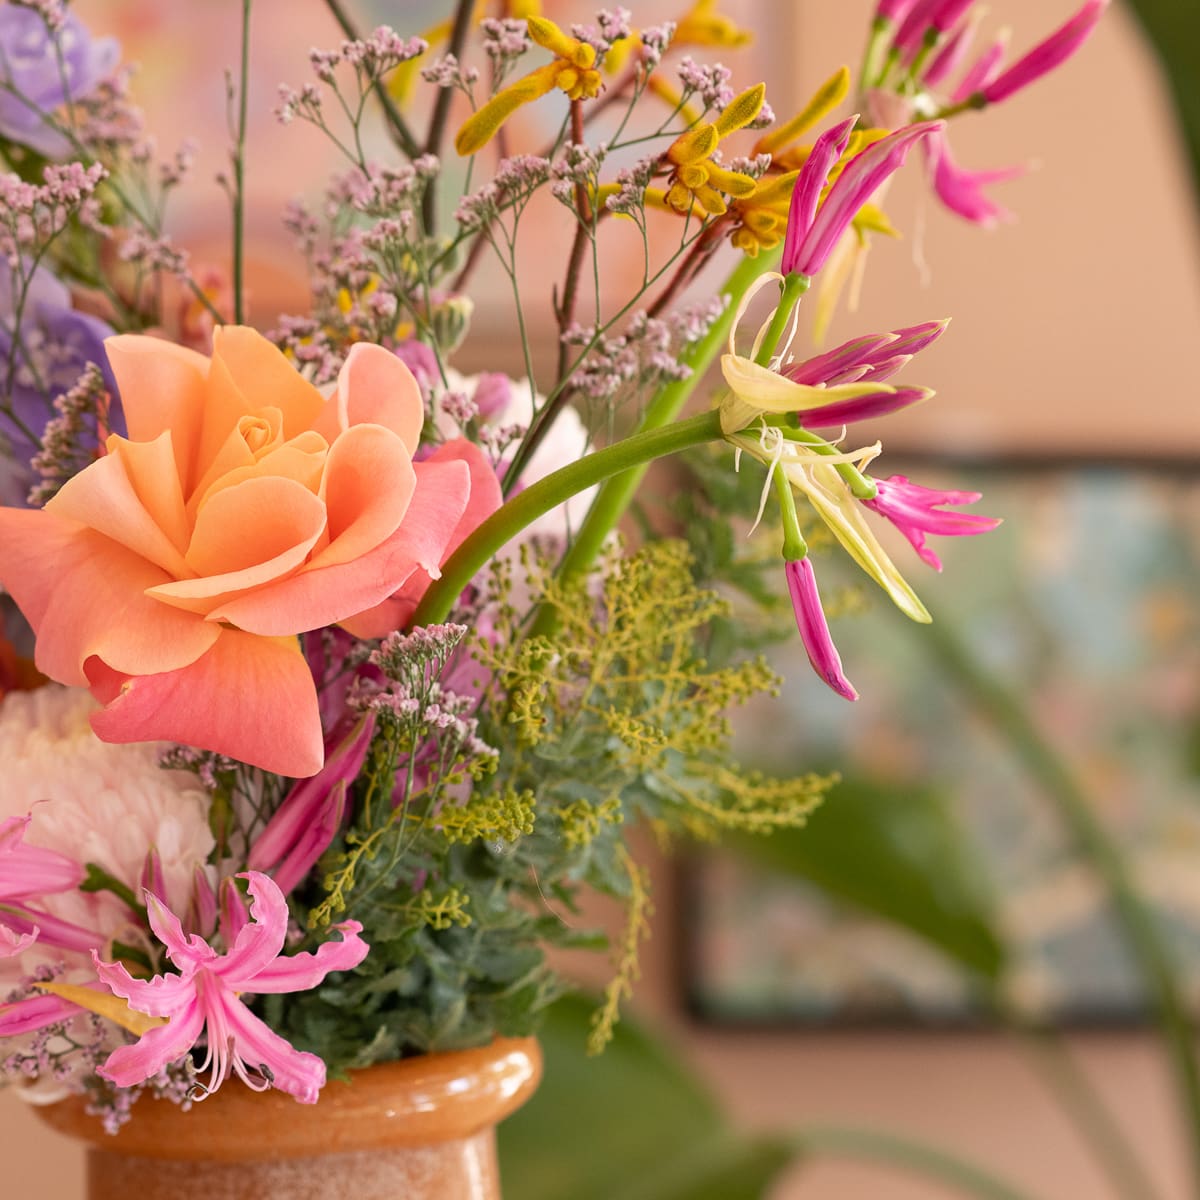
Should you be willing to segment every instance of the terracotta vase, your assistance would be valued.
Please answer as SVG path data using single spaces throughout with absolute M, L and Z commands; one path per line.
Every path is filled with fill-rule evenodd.
M 500 1040 L 480 1049 L 413 1058 L 353 1072 L 350 1082 L 330 1080 L 316 1105 L 302 1105 L 280 1092 L 256 1093 L 232 1081 L 185 1113 L 169 1102 L 143 1098 L 134 1107 L 132 1118 L 115 1136 L 106 1134 L 78 1096 L 37 1111 L 56 1130 L 87 1143 L 87 1200 L 263 1200 L 267 1197 L 315 1200 L 501 1200 L 494 1127 L 530 1097 L 541 1076 L 541 1054 L 534 1039 Z

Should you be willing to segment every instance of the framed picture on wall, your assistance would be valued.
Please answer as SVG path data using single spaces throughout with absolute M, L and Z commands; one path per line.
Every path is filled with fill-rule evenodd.
M 930 642 L 847 577 L 843 582 L 871 608 L 832 623 L 848 674 L 862 696 L 854 706 L 810 686 L 806 664 L 786 661 L 794 646 L 773 650 L 792 724 L 744 720 L 741 758 L 764 765 L 837 768 L 845 778 L 803 829 L 752 855 L 700 852 L 684 866 L 684 986 L 692 1009 L 704 1020 L 735 1024 L 795 1025 L 972 1023 L 986 1019 L 990 1002 L 980 980 L 991 972 L 1004 999 L 1032 1017 L 1071 1025 L 1139 1020 L 1145 1005 L 1108 912 L 1104 889 L 1075 855 L 1054 813 L 1009 742 L 986 720 Z M 965 468 L 923 462 L 900 470 L 927 484 L 982 491 L 977 510 L 1006 518 L 987 538 L 943 539 L 944 576 L 934 577 L 897 547 L 896 557 L 942 627 L 1027 708 L 1041 734 L 1071 766 L 1095 812 L 1128 848 L 1137 880 L 1185 969 L 1189 995 L 1200 1003 L 1200 472 L 1183 463 L 1008 462 Z

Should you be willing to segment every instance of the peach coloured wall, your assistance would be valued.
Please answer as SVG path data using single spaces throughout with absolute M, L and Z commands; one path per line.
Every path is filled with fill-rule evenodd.
M 911 238 L 875 250 L 862 312 L 840 318 L 834 336 L 954 314 L 952 331 L 931 356 L 922 380 L 940 388 L 940 400 L 892 423 L 891 440 L 973 453 L 1003 449 L 1194 455 L 1200 448 L 1200 412 L 1192 363 L 1200 317 L 1197 227 L 1185 176 L 1172 142 L 1162 91 L 1128 17 L 1112 11 L 1080 62 L 984 119 L 966 117 L 954 132 L 956 152 L 968 166 L 1039 160 L 1040 167 L 1004 192 L 1020 221 L 985 235 L 937 212 L 914 177 L 901 182 L 889 196 L 889 212 Z M 722 1094 L 736 1118 L 755 1127 L 856 1121 L 937 1140 L 1002 1170 L 1041 1196 L 1108 1200 L 1109 1194 L 1019 1052 L 1004 1040 L 986 1035 L 738 1036 L 692 1027 L 678 1013 L 673 986 L 669 882 L 659 889 L 659 928 L 648 956 L 641 1003 Z M 1160 1061 L 1147 1036 L 1131 1034 L 1072 1038 L 1084 1065 L 1171 1198 L 1183 1196 L 1183 1171 Z M 760 0 L 759 11 L 770 12 L 772 36 L 765 48 L 776 110 L 785 111 L 842 56 L 855 60 L 869 0 L 812 0 L 791 4 Z M 14 1095 L 1 1094 L 2 1196 L 73 1200 L 82 1195 L 81 1156 L 43 1132 Z M 772 1200 L 937 1200 L 947 1192 L 862 1169 L 824 1166 L 784 1182 Z M 234 3 L 81 3 L 85 15 L 134 12 L 185 46 L 220 11 L 232 29 Z M 1012 24 L 1017 48 L 1068 13 L 1072 0 L 994 0 L 991 20 Z M 288 20 L 267 44 L 276 78 L 300 76 L 303 51 L 315 38 L 292 22 L 301 11 L 316 24 L 320 4 L 287 4 Z M 912 229 L 924 225 L 919 249 L 933 276 L 926 287 L 914 266 Z M 518 367 L 498 334 L 492 368 Z M 259 276 L 260 297 L 295 279 L 285 270 L 282 280 Z M 282 13 L 282 0 L 262 0 L 258 11 Z M 673 5 L 651 4 L 638 13 L 668 13 Z M 269 240 L 269 212 L 254 225 Z M 749 13 L 756 5 L 745 0 L 726 9 Z M 152 73 L 162 77 L 173 62 L 164 57 Z M 275 256 L 268 240 L 260 260 Z M 794 79 L 796 96 L 782 95 Z

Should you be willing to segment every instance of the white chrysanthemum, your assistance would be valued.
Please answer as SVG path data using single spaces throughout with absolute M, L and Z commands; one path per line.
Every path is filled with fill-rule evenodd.
M 3 766 L 3 786 L 0 790 L 0 819 L 28 814 L 32 817 L 25 839 L 29 844 L 56 851 L 83 864 L 93 862 L 136 892 L 148 852 L 155 848 L 161 861 L 168 908 L 185 913 L 190 900 L 195 866 L 204 864 L 215 843 L 208 826 L 208 797 L 189 773 L 162 770 L 157 764 L 164 746 L 156 743 L 117 745 L 102 742 L 91 730 L 88 717 L 98 706 L 86 690 L 49 685 L 32 692 L 12 692 L 0 701 L 0 762 Z M 47 898 L 41 907 L 53 914 L 112 937 L 126 920 L 121 902 L 106 894 L 65 893 Z

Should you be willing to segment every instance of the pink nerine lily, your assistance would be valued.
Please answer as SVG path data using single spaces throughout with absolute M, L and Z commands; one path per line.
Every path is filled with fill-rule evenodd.
M 306 1103 L 315 1103 L 326 1076 L 325 1065 L 318 1056 L 297 1050 L 249 1011 L 239 998 L 240 994 L 284 993 L 314 988 L 331 971 L 346 971 L 359 965 L 368 953 L 359 922 L 349 921 L 336 926 L 343 939 L 323 944 L 316 952 L 282 957 L 289 913 L 282 891 L 264 874 L 251 871 L 244 874 L 252 898 L 250 922 L 240 931 L 231 949 L 221 956 L 200 937 L 185 935 L 179 920 L 154 894 L 145 893 L 150 925 L 180 973 L 161 975 L 149 980 L 133 979 L 121 963 L 107 964 L 94 955 L 99 980 L 137 1011 L 169 1020 L 166 1024 L 147 1031 L 137 1043 L 116 1049 L 98 1072 L 119 1087 L 133 1087 L 189 1051 L 204 1032 L 207 1038 L 207 1055 L 199 1070 L 213 1067 L 207 1091 L 214 1092 L 232 1072 L 257 1091 L 272 1085 Z
M 945 127 L 942 121 L 930 121 L 906 126 L 883 138 L 850 159 L 818 208 L 811 197 L 819 195 L 848 140 L 853 119 L 837 126 L 819 139 L 798 178 L 794 189 L 780 270 L 786 275 L 797 274 L 811 277 L 819 271 L 858 212 L 882 185 L 904 162 L 910 149 L 923 138 Z
M 981 493 L 930 489 L 910 482 L 905 476 L 896 475 L 886 480 L 876 480 L 877 497 L 863 502 L 872 510 L 888 518 L 910 542 L 922 560 L 940 572 L 943 565 L 938 555 L 924 544 L 926 534 L 949 536 L 975 535 L 989 531 L 1001 524 L 1001 519 L 974 514 L 944 511 L 942 506 L 974 503 L 980 499 Z

